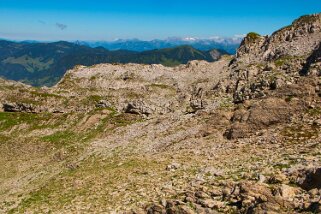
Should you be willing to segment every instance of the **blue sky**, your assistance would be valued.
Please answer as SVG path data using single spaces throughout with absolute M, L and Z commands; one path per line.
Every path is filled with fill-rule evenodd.
M 137 38 L 147 40 L 171 37 L 192 37 L 207 38 L 215 36 L 231 37 L 253 31 L 263 34 L 270 34 L 281 27 L 289 24 L 296 18 L 302 15 L 321 12 L 321 0 L 271 0 L 267 1 L 257 0 L 227 0 L 223 1 L 209 0 L 90 0 L 0 0 L 0 38 L 21 40 L 105 40 Z

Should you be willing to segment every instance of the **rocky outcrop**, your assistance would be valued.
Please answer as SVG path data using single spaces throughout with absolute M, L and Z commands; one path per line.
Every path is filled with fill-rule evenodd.
M 142 101 L 134 101 L 136 102 L 132 102 L 128 103 L 124 110 L 125 113 L 137 114 L 141 114 L 147 116 L 148 116 L 154 112 L 155 111 L 148 106 Z
M 241 60 L 248 63 L 257 61 L 259 60 L 258 55 L 259 57 L 262 53 L 263 46 L 264 46 L 268 38 L 267 36 L 262 36 L 256 33 L 253 32 L 248 34 L 247 35 L 243 40 L 238 50 L 237 49 L 236 60 Z
M 312 189 L 311 185 L 309 189 L 291 186 L 287 182 L 287 177 L 283 174 L 284 178 L 279 181 L 280 183 L 273 184 L 273 185 L 259 181 L 223 182 L 219 186 L 201 185 L 195 188 L 188 190 L 181 194 L 182 196 L 180 200 L 164 200 L 159 204 L 155 204 L 147 206 L 147 213 L 251 213 L 255 214 L 264 213 L 293 213 L 306 212 L 319 213 L 321 210 L 321 203 L 320 198 L 321 194 L 321 190 L 319 186 Z M 309 170 L 304 172 L 307 179 L 315 178 L 313 183 L 318 182 L 316 178 L 310 176 L 318 176 L 318 170 L 313 171 Z M 270 177 L 273 178 L 274 174 Z
M 103 103 L 98 103 L 102 100 L 107 100 L 116 111 L 144 115 L 150 117 L 174 112 L 183 113 L 195 113 L 200 110 L 209 111 L 216 108 L 219 104 L 220 100 L 213 100 L 217 93 L 212 87 L 228 75 L 227 66 L 230 59 L 226 57 L 214 63 L 210 63 L 203 61 L 192 61 L 187 64 L 172 68 L 159 65 L 145 65 L 133 64 L 119 65 L 103 64 L 90 67 L 80 66 L 72 70 L 68 71 L 64 78 L 60 83 L 50 90 L 54 93 L 59 93 L 63 91 L 65 95 L 70 97 L 70 101 L 74 101 L 78 103 L 88 103 L 84 99 L 92 97 L 95 102 L 93 107 L 101 107 L 106 105 Z
M 258 62 L 265 60 L 270 61 L 276 60 L 284 56 L 293 56 L 295 57 L 304 56 L 311 53 L 318 45 L 320 41 L 321 37 L 321 14 L 316 14 L 309 16 L 303 16 L 296 20 L 289 26 L 277 31 L 270 36 L 261 36 L 254 33 L 251 33 L 246 36 L 237 52 L 237 61 L 245 63 L 249 63 Z
M 278 124 L 286 123 L 291 121 L 291 117 L 298 111 L 300 111 L 300 105 L 294 103 L 290 104 L 283 99 L 273 98 L 267 98 L 259 102 L 255 102 L 251 104 L 245 104 L 245 106 L 242 105 L 235 111 L 231 121 L 232 122 L 231 127 L 226 130 L 225 135 L 228 139 L 244 138 L 254 134 L 256 131 L 268 128 L 274 126 Z
M 32 104 L 18 103 L 4 103 L 3 102 L 2 107 L 5 113 L 6 112 L 21 112 L 34 113 L 36 112 L 34 106 Z
M 213 50 L 212 50 L 209 52 L 214 61 L 219 60 L 224 54 L 228 54 L 226 53 L 225 52 L 220 50 L 215 49 Z
M 240 103 L 246 100 L 266 97 L 269 92 L 283 87 L 291 87 L 291 85 L 296 84 L 299 76 L 308 74 L 318 76 L 320 68 L 320 52 L 321 30 L 321 13 L 316 15 L 304 16 L 295 21 L 289 26 L 277 31 L 270 36 L 261 36 L 255 33 L 249 33 L 244 39 L 237 53 L 236 57 L 230 64 L 230 80 L 226 85 L 227 91 L 233 94 L 233 102 Z
M 111 108 L 112 106 L 113 105 L 109 102 L 105 100 L 100 100 L 96 103 L 95 107 L 98 108 Z
M 295 183 L 305 190 L 308 191 L 315 189 L 321 189 L 321 168 L 311 167 L 309 168 L 303 168 L 295 170 L 294 171 L 289 173 L 294 183 Z
M 303 68 L 300 72 L 301 75 L 308 75 L 321 76 L 321 41 L 319 45 L 319 46 L 307 59 L 305 64 Z

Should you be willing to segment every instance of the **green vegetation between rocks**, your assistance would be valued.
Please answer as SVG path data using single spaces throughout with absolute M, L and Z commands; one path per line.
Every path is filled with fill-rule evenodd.
M 249 33 L 248 33 L 246 37 L 252 42 L 259 38 L 260 38 L 260 34 L 259 34 L 255 32 L 251 32 Z
M 40 128 L 41 126 L 41 121 L 45 121 L 49 119 L 50 118 L 50 114 L 42 114 L 22 113 L 2 112 L 0 112 L 0 131 L 8 130 L 8 129 L 12 128 L 17 125 L 24 124 L 29 124 L 31 129 Z
M 80 136 L 75 133 L 71 131 L 59 131 L 55 133 L 54 134 L 42 137 L 41 140 L 56 144 L 67 143 L 65 142 L 75 141 L 77 140 L 77 136 Z
M 310 23 L 315 22 L 318 18 L 318 16 L 305 15 L 303 16 L 302 16 L 298 19 L 293 22 L 295 23 Z
M 40 213 L 44 211 L 44 207 L 48 207 L 49 210 L 58 209 L 62 209 L 73 201 L 82 198 L 86 198 L 87 203 L 97 206 L 106 207 L 106 204 L 114 204 L 118 201 L 107 197 L 110 194 L 117 188 L 117 186 L 126 184 L 127 190 L 136 191 L 140 188 L 145 188 L 153 184 L 148 180 L 153 179 L 148 173 L 151 169 L 165 167 L 154 160 L 145 160 L 133 157 L 129 157 L 125 159 L 115 153 L 115 155 L 111 158 L 102 158 L 95 156 L 91 156 L 75 169 L 66 169 L 46 184 L 30 194 L 31 195 L 22 201 L 17 208 L 10 210 L 10 213 L 24 213 L 31 209 Z M 106 197 L 102 198 L 91 197 L 98 191 L 106 195 Z M 131 203 L 139 202 L 143 196 L 136 194 L 135 198 L 132 198 Z M 118 197 L 115 197 L 115 199 L 123 200 L 127 198 L 124 196 L 125 192 L 120 192 Z M 130 180 L 134 177 L 141 180 L 140 184 L 136 185 Z M 91 207 L 87 209 L 93 209 Z

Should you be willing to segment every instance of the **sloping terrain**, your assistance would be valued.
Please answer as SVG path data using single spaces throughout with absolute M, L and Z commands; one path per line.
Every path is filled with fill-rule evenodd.
M 18 43 L 6 41 L 0 41 L 0 76 L 12 80 L 18 81 L 35 86 L 51 86 L 55 84 L 60 80 L 67 70 L 72 68 L 77 65 L 82 65 L 89 66 L 101 63 L 129 63 L 154 64 L 162 64 L 168 66 L 173 66 L 186 63 L 191 60 L 204 60 L 212 62 L 217 60 L 223 55 L 228 53 L 222 50 L 200 51 L 188 46 L 180 46 L 172 48 L 142 52 L 138 52 L 123 50 L 109 51 L 101 47 L 93 48 L 68 42 L 40 43 Z
M 192 61 L 185 65 L 170 67 L 159 65 L 126 64 L 122 65 L 102 64 L 90 66 L 78 66 L 67 72 L 59 83 L 50 88 L 35 88 L 11 81 L 1 80 L 0 89 L 0 165 L 0 212 L 9 213 L 321 213 L 321 207 L 321 120 L 321 65 L 320 52 L 321 30 L 321 14 L 302 17 L 286 28 L 275 33 L 270 37 L 264 37 L 251 33 L 244 39 L 236 57 L 224 56 L 218 62 Z

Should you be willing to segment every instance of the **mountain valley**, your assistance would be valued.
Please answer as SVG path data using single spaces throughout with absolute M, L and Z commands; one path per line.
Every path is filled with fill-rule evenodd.
M 63 41 L 51 43 L 29 43 L 23 42 L 19 43 L 0 40 L 0 76 L 10 80 L 18 81 L 35 86 L 52 86 L 60 80 L 68 69 L 72 69 L 75 65 L 82 65 L 89 66 L 101 63 L 130 63 L 153 64 L 162 64 L 166 66 L 173 66 L 186 63 L 191 60 L 205 60 L 211 62 L 218 60 L 223 55 L 228 54 L 226 51 L 213 49 L 209 51 L 200 51 L 195 49 L 190 46 L 179 46 L 171 48 L 140 52 L 124 50 L 120 50 L 110 51 L 101 47 L 92 48 L 90 47 Z

